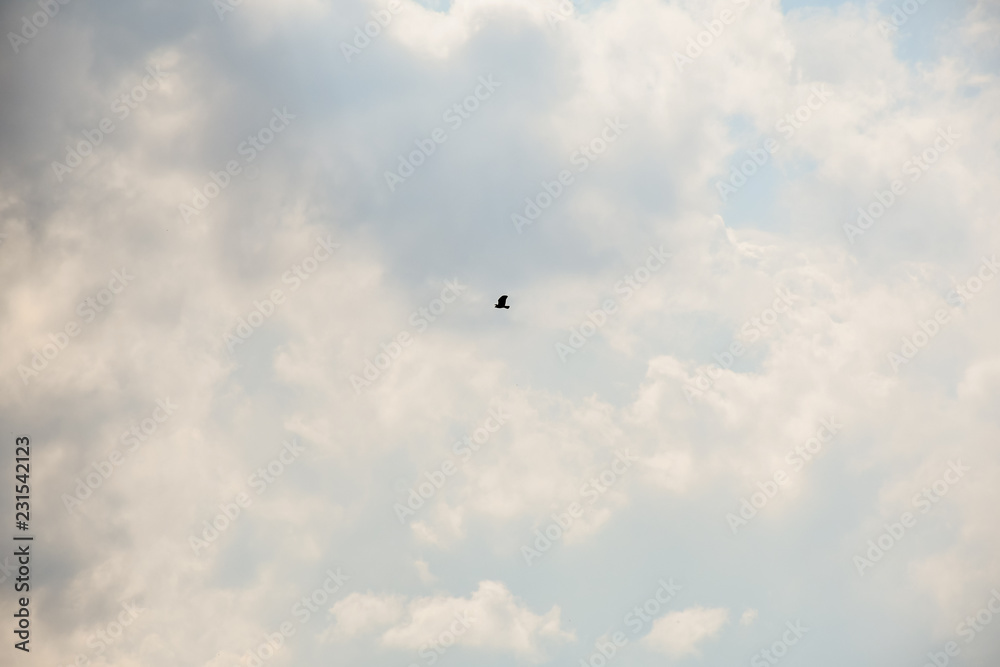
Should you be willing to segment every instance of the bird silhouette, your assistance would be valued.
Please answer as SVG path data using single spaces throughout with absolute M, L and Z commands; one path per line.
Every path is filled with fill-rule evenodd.
M 508 297 L 507 295 L 502 295 L 498 300 L 497 304 L 493 307 L 498 308 L 509 309 L 509 306 L 506 305 L 506 301 Z

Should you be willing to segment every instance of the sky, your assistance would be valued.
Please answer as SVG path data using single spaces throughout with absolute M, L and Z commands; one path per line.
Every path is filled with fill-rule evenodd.
M 155 667 L 550 665 L 554 667 L 877 664 L 892 667 L 995 665 L 1000 655 L 999 411 L 1000 241 L 1000 4 L 993 0 L 822 1 L 800 0 L 175 0 L 16 0 L 0 8 L 0 428 L 4 440 L 0 577 L 4 665 Z M 15 442 L 30 439 L 30 530 L 15 529 Z M 14 534 L 31 534 L 30 590 L 18 593 Z M 30 651 L 17 649 L 13 613 L 30 608 Z

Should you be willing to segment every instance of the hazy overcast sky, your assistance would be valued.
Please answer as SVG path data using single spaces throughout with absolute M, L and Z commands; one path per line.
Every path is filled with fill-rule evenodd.
M 366 667 L 760 665 L 986 666 L 1000 660 L 1000 409 L 1000 187 L 1000 4 L 995 0 L 832 1 L 790 0 L 226 0 L 16 0 L 0 12 L 0 408 L 3 517 L 13 517 L 14 436 L 32 438 L 32 653 L 14 651 L 5 610 L 3 665 Z M 4 609 L 13 611 L 12 556 L 0 556 Z

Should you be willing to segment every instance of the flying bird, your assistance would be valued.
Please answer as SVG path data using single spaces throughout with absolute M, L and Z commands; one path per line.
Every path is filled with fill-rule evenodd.
M 508 297 L 507 295 L 502 295 L 498 300 L 497 304 L 493 307 L 498 308 L 509 309 L 509 306 L 506 305 L 506 301 Z

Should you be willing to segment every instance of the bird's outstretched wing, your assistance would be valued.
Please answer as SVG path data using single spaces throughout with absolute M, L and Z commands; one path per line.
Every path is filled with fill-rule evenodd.
M 499 307 L 503 307 L 506 305 L 506 301 L 508 297 L 508 295 L 502 295 L 498 300 L 497 306 L 498 305 Z

